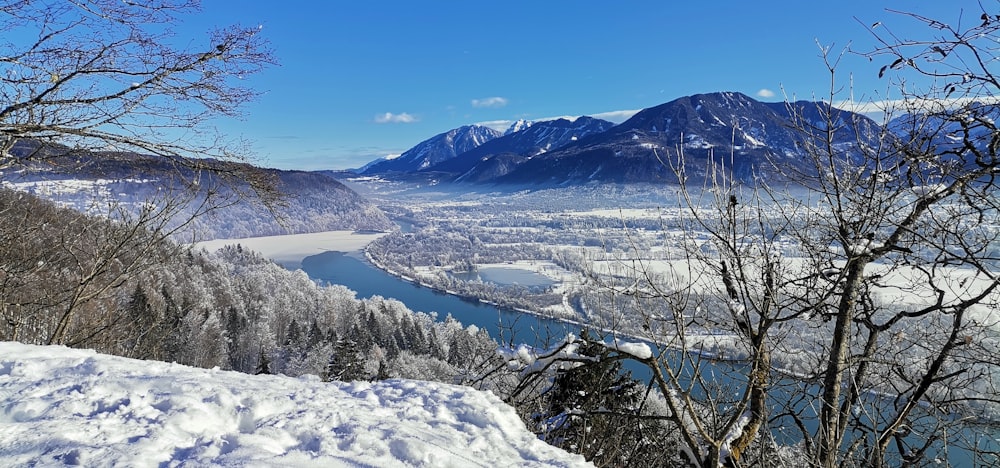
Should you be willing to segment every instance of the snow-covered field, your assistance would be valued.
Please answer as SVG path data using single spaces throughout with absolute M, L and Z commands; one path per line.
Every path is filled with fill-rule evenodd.
M 877 262 L 868 267 L 866 274 L 879 277 L 878 284 L 872 288 L 880 304 L 901 307 L 920 307 L 933 304 L 939 294 L 941 300 L 951 303 L 961 300 L 969 300 L 972 295 L 987 290 L 993 279 L 970 268 L 940 267 L 935 270 L 936 277 L 935 284 L 941 290 L 933 290 L 926 284 L 927 280 L 916 267 L 895 267 Z M 678 286 L 704 293 L 721 292 L 723 287 L 720 277 L 702 274 L 713 268 L 698 261 L 686 260 L 596 260 L 591 263 L 596 273 L 608 276 L 636 277 L 648 272 L 662 277 L 667 282 L 673 281 Z M 1000 291 L 986 295 L 985 301 L 970 308 L 971 315 L 979 319 L 981 323 L 1000 324 L 1000 311 L 989 305 L 1000 302 Z M 782 259 L 788 272 L 801 272 L 798 276 L 806 276 L 810 270 L 803 258 L 787 257 Z M 838 271 L 830 268 L 831 275 Z
M 65 465 L 104 466 L 449 466 L 460 467 L 541 466 L 588 466 L 582 458 L 549 446 L 527 431 L 513 410 L 491 394 L 465 387 L 405 380 L 392 380 L 379 382 L 331 383 L 280 376 L 258 376 L 101 355 L 85 350 L 0 342 L 0 466 L 42 466 Z
M 386 234 L 383 233 L 363 234 L 352 231 L 329 231 L 313 233 L 259 237 L 236 239 L 218 239 L 196 243 L 195 247 L 213 251 L 228 245 L 238 244 L 245 248 L 259 252 L 263 256 L 289 268 L 299 268 L 303 258 L 329 251 L 351 252 L 360 250 L 376 239 Z

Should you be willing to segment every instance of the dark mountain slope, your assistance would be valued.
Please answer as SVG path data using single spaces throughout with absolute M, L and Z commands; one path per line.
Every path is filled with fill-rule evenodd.
M 479 146 L 445 162 L 432 166 L 430 170 L 455 175 L 455 182 L 476 182 L 492 180 L 505 174 L 526 160 L 549 151 L 557 149 L 585 137 L 604 132 L 613 127 L 613 123 L 603 120 L 584 116 L 572 121 L 565 119 L 537 122 Z
M 364 168 L 361 173 L 366 175 L 383 174 L 398 172 L 406 173 L 420 171 L 453 158 L 500 136 L 501 132 L 490 128 L 476 125 L 470 125 L 451 130 L 437 135 L 422 142 L 405 152 L 397 158 L 376 162 Z
M 560 149 L 537 156 L 491 182 L 508 184 L 575 184 L 591 182 L 678 182 L 674 169 L 683 166 L 683 173 L 689 181 L 701 181 L 712 171 L 747 182 L 759 179 L 770 180 L 781 176 L 775 165 L 808 171 L 801 143 L 804 136 L 797 131 L 784 104 L 766 104 L 739 93 L 724 92 L 689 96 L 641 111 L 625 122 L 605 132 L 581 139 Z M 843 125 L 836 133 L 835 146 L 847 156 L 857 143 L 859 134 L 868 139 L 877 138 L 879 128 L 874 122 L 860 115 L 834 109 L 835 119 Z M 813 125 L 821 123 L 820 114 L 827 109 L 824 104 L 799 102 L 792 105 Z

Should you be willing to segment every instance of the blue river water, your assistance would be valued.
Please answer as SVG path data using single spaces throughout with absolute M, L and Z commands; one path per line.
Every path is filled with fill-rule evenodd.
M 542 318 L 526 313 L 444 293 L 409 282 L 380 270 L 367 261 L 361 253 L 327 252 L 302 259 L 302 269 L 315 280 L 344 285 L 358 293 L 358 298 L 368 298 L 376 295 L 399 300 L 415 311 L 428 313 L 437 312 L 439 321 L 448 314 L 465 325 L 474 325 L 488 331 L 491 336 L 501 342 L 526 343 L 538 346 L 560 339 L 568 333 L 580 333 L 579 326 Z
M 448 314 L 465 325 L 473 325 L 486 330 L 493 338 L 502 343 L 525 343 L 536 346 L 542 346 L 559 340 L 568 333 L 580 333 L 580 326 L 545 318 L 436 291 L 402 279 L 380 270 L 367 261 L 361 252 L 348 253 L 331 251 L 302 259 L 301 268 L 313 279 L 320 282 L 343 285 L 357 292 L 359 298 L 369 298 L 375 295 L 400 300 L 411 310 L 428 313 L 437 313 L 438 320 L 442 320 Z M 956 447 L 950 447 L 946 457 L 951 466 L 973 466 L 973 453 Z M 990 450 L 1000 449 L 995 430 L 987 429 L 984 434 L 975 429 L 969 428 L 962 432 L 968 432 L 967 437 L 979 440 Z M 625 367 L 638 379 L 648 378 L 650 374 L 646 367 L 625 360 Z M 733 363 L 718 363 L 717 366 L 740 366 Z M 784 438 L 775 432 L 779 441 Z M 717 374 L 723 376 L 727 372 L 721 372 Z M 802 383 L 791 383 L 793 387 Z

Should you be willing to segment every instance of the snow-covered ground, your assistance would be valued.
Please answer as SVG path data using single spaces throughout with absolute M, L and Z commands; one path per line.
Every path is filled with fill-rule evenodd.
M 42 197 L 56 197 L 62 195 L 71 195 L 83 193 L 90 194 L 94 199 L 111 197 L 124 194 L 113 194 L 110 187 L 124 182 L 138 184 L 152 183 L 156 180 L 146 179 L 108 179 L 98 178 L 93 180 L 85 179 L 68 179 L 42 180 L 18 182 L 0 181 L 0 186 L 11 188 L 17 190 L 34 193 Z
M 218 239 L 196 243 L 195 247 L 213 251 L 228 245 L 238 244 L 245 248 L 259 252 L 263 256 L 289 268 L 299 268 L 303 258 L 329 251 L 352 252 L 360 250 L 385 233 L 362 234 L 352 231 L 327 231 L 325 232 L 233 239 Z
M 87 466 L 452 466 L 456 467 L 543 466 L 589 466 L 582 458 L 549 446 L 527 431 L 513 410 L 491 394 L 465 387 L 406 380 L 392 380 L 379 382 L 331 383 L 280 376 L 258 376 L 102 355 L 86 350 L 0 342 L 0 466 L 82 465 Z

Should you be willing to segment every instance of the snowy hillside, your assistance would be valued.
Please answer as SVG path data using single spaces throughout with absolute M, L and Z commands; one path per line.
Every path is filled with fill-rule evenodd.
M 547 445 L 525 429 L 513 410 L 491 394 L 464 387 L 418 381 L 392 380 L 379 382 L 331 383 L 278 376 L 257 376 L 100 355 L 91 351 L 0 342 L 0 466 L 84 465 L 89 466 L 174 466 L 178 464 L 201 466 L 487 466 L 585 466 L 583 459 Z
M 79 211 L 99 216 L 114 216 L 116 209 L 121 208 L 135 215 L 150 202 L 162 206 L 183 201 L 188 204 L 167 224 L 171 227 L 191 221 L 181 237 L 188 239 L 193 232 L 201 239 L 232 238 L 341 230 L 392 230 L 396 226 L 376 206 L 331 176 L 312 172 L 271 169 L 241 164 L 234 167 L 249 174 L 246 178 L 259 178 L 273 181 L 275 190 L 282 195 L 279 213 L 283 218 L 276 219 L 275 214 L 252 197 L 239 199 L 233 191 L 250 192 L 245 180 L 223 179 L 214 174 L 195 174 L 192 169 L 174 165 L 167 159 L 154 156 L 112 153 L 88 153 L 80 158 L 83 162 L 64 160 L 28 163 L 0 174 L 0 187 L 23 191 Z M 225 209 L 212 210 L 191 220 L 190 216 L 207 207 L 201 204 L 209 192 L 214 194 L 213 201 Z M 200 179 L 198 195 L 191 193 L 183 180 Z M 199 162 L 207 165 L 222 164 L 215 161 Z M 231 169 L 221 168 L 222 174 Z

